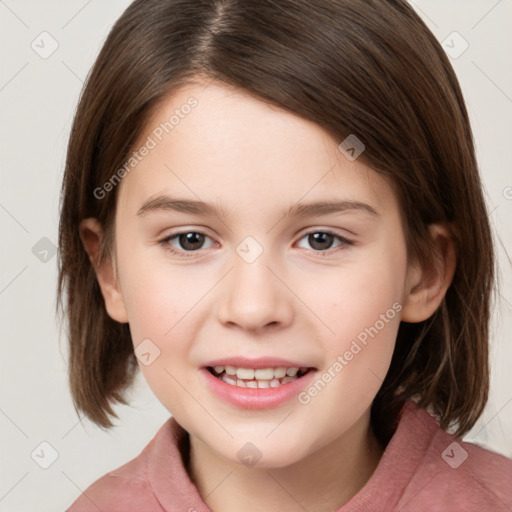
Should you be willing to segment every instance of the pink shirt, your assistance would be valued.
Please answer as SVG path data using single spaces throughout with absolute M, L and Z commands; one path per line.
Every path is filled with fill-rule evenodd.
M 359 492 L 335 512 L 485 512 L 512 512 L 512 461 L 503 456 L 453 437 L 441 429 L 427 411 L 408 401 L 404 406 L 398 426 L 371 478 Z M 187 473 L 182 460 L 179 444 L 187 434 L 172 416 L 160 429 L 152 440 L 135 459 L 97 479 L 71 506 L 66 512 L 197 512 L 210 512 Z

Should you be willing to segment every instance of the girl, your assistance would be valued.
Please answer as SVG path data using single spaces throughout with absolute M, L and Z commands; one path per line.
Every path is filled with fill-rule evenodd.
M 75 407 L 100 426 L 110 428 L 114 402 L 126 403 L 124 395 L 138 368 L 171 416 L 137 458 L 97 480 L 77 498 L 68 511 L 341 511 L 503 511 L 512 509 L 512 461 L 461 439 L 481 415 L 488 396 L 488 327 L 494 263 L 493 247 L 466 109 L 456 77 L 439 43 L 404 0 L 198 0 L 136 0 L 111 30 L 84 89 L 71 132 L 64 181 L 60 228 L 60 296 L 69 320 L 70 353 L 69 376 Z

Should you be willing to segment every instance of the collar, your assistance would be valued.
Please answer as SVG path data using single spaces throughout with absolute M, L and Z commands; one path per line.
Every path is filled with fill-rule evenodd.
M 415 466 L 422 458 L 433 436 L 439 428 L 436 421 L 428 412 L 409 400 L 405 402 L 400 414 L 398 424 L 395 432 L 385 449 L 378 466 L 363 488 L 336 512 L 353 512 L 371 508 L 376 502 L 382 505 L 383 503 L 396 504 L 411 478 L 410 472 L 403 470 L 404 456 L 408 467 Z M 148 447 L 148 461 L 147 468 L 149 481 L 158 500 L 164 509 L 170 511 L 181 510 L 179 511 L 211 512 L 200 496 L 195 485 L 190 479 L 185 464 L 188 458 L 189 446 L 189 435 L 172 416 L 160 429 Z M 410 442 L 410 433 L 414 431 L 414 443 Z M 388 482 L 394 482 L 391 487 Z

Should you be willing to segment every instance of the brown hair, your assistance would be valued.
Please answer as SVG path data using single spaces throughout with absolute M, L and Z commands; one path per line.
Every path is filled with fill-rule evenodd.
M 79 221 L 94 216 L 110 235 L 101 249 L 101 259 L 111 251 L 117 188 L 99 200 L 94 193 L 122 166 L 156 106 L 180 86 L 202 76 L 248 91 L 254 96 L 314 122 L 340 141 L 354 133 L 367 147 L 361 158 L 377 172 L 388 175 L 396 190 L 404 218 L 409 255 L 427 265 L 434 257 L 427 228 L 430 223 L 445 222 L 451 226 L 457 247 L 457 266 L 452 284 L 436 313 L 423 323 L 401 324 L 390 369 L 372 405 L 372 423 L 376 433 L 385 444 L 392 434 L 403 402 L 411 397 L 437 415 L 441 426 L 464 435 L 480 416 L 488 397 L 488 323 L 494 276 L 493 244 L 464 100 L 453 69 L 437 40 L 405 0 L 168 0 L 138 0 L 132 3 L 112 28 L 83 89 L 70 136 L 62 192 L 58 293 L 60 310 L 66 309 L 69 323 L 69 377 L 74 406 L 103 428 L 111 427 L 112 402 L 127 403 L 123 395 L 133 381 L 137 367 L 128 325 L 115 322 L 107 315 L 95 274 L 79 237 Z M 66 308 L 61 306 L 66 291 Z

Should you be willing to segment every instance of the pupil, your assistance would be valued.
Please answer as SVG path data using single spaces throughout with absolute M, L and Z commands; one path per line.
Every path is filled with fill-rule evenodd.
M 180 245 L 185 249 L 192 250 L 200 248 L 204 242 L 205 235 L 194 232 L 180 234 L 179 239 Z M 333 235 L 326 233 L 318 232 L 320 233 L 313 233 L 308 235 L 308 241 L 313 249 L 322 250 L 328 249 L 332 246 L 333 240 Z
M 192 232 L 188 233 L 180 234 L 179 239 L 180 245 L 185 249 L 191 250 L 198 249 L 204 242 L 204 235 L 199 233 Z M 199 246 L 193 245 L 198 244 Z
M 333 235 L 326 233 L 313 233 L 308 236 L 308 241 L 313 249 L 323 250 L 328 249 L 332 246 L 333 240 Z

